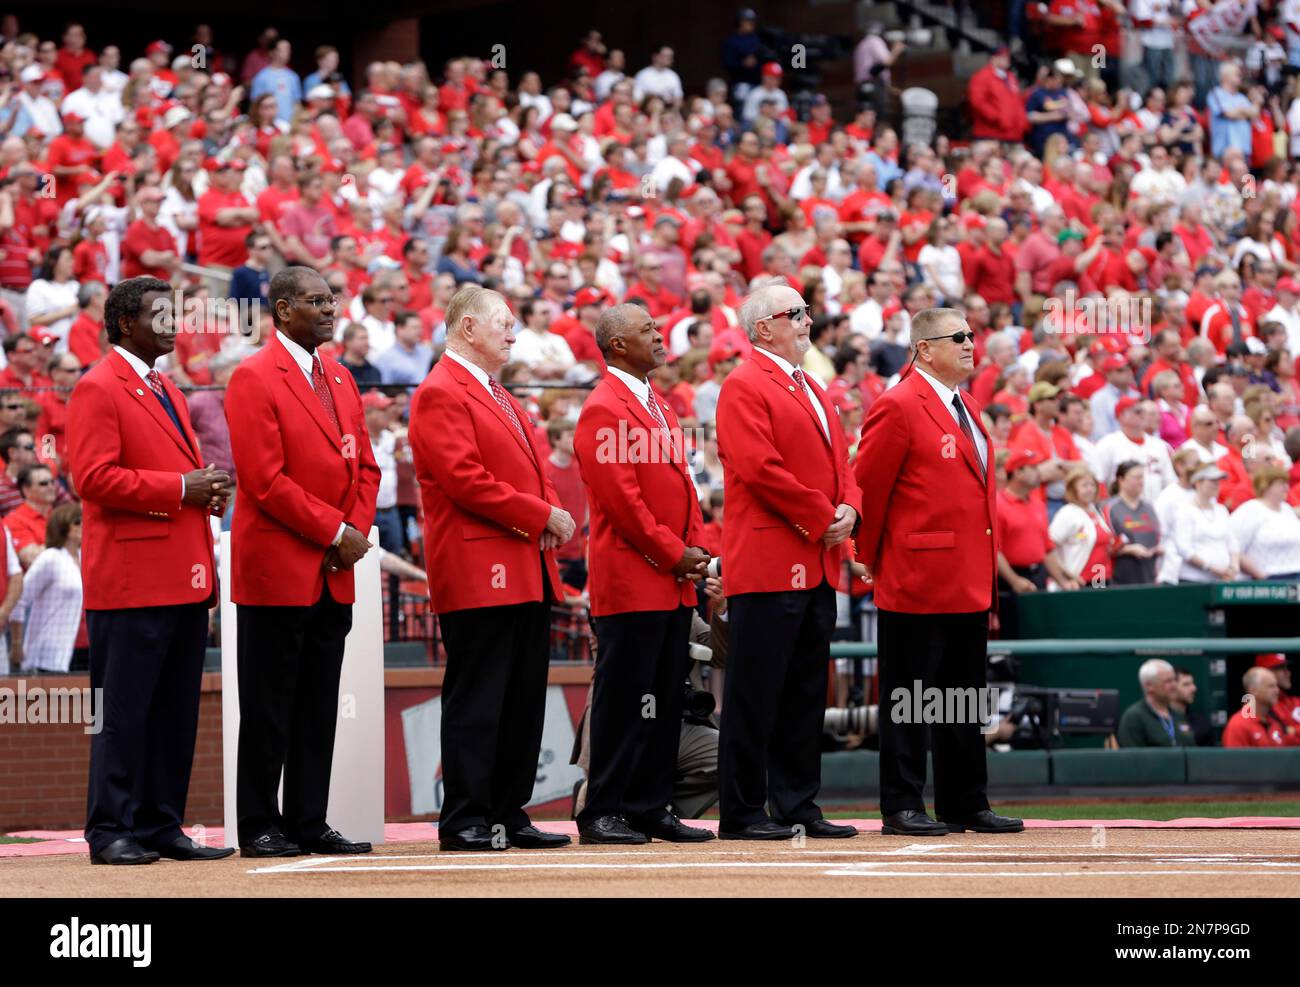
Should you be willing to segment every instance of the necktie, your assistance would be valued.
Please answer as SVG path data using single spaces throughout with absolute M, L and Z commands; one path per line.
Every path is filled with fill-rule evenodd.
M 505 390 L 495 378 L 489 377 L 489 387 L 493 397 L 502 409 L 520 436 L 528 446 L 527 437 L 523 430 L 520 420 L 511 403 Z
M 975 452 L 977 461 L 980 465 L 982 479 L 987 479 L 985 466 L 979 455 L 979 449 L 974 437 L 973 430 L 965 411 L 964 406 L 958 394 L 954 393 L 952 401 L 962 431 Z
M 658 426 L 662 429 L 667 430 L 666 422 L 662 416 L 662 412 L 652 392 L 647 395 L 646 406 Z
M 156 369 L 150 369 L 146 377 L 146 381 L 157 396 L 161 399 L 166 400 L 166 393 L 162 384 L 161 377 Z
M 183 439 L 185 438 L 185 432 L 175 409 L 163 386 L 161 376 L 156 370 L 151 369 L 146 376 L 145 379 L 155 396 Z M 188 439 L 185 440 L 188 445 Z
M 805 397 L 813 407 L 814 413 L 816 413 L 816 398 L 808 384 L 805 376 L 799 368 L 793 370 L 792 377 L 795 382 L 803 392 Z M 829 434 L 826 434 L 824 429 L 824 433 L 829 440 Z M 829 428 L 829 423 L 827 423 L 827 428 Z
M 1244 339 L 1241 324 L 1240 314 L 1236 307 L 1234 306 L 1229 309 L 1229 314 L 1232 327 L 1232 345 L 1239 346 L 1244 344 Z
M 798 386 L 806 392 L 807 390 L 807 386 L 805 378 L 801 370 L 797 368 L 793 371 L 793 379 Z
M 327 386 L 322 364 L 318 355 L 313 354 L 312 386 L 325 411 L 327 416 L 337 430 L 341 431 L 333 398 Z

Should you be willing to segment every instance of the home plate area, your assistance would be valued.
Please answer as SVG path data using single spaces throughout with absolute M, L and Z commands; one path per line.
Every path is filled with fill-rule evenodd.
M 1183 819 L 1170 823 L 1031 820 L 1025 833 L 998 837 L 967 833 L 929 840 L 882 836 L 878 819 L 854 821 L 864 831 L 853 839 L 761 842 L 718 841 L 694 845 L 572 846 L 552 851 L 438 852 L 435 827 L 427 824 L 388 824 L 385 843 L 368 855 L 343 857 L 313 856 L 262 861 L 234 857 L 212 863 L 182 864 L 166 861 L 144 868 L 88 867 L 83 842 L 73 839 L 4 847 L 0 857 L 0 882 L 15 896 L 480 897 L 508 896 L 977 897 L 1157 897 L 1290 896 L 1300 875 L 1300 830 L 1295 819 L 1244 818 L 1232 820 Z M 573 833 L 573 822 L 541 822 L 542 829 Z M 220 831 L 208 830 L 209 843 L 220 843 Z

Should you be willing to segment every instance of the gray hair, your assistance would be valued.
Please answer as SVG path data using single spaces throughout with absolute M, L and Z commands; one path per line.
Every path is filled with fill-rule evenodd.
M 1173 667 L 1169 662 L 1159 658 L 1150 658 L 1139 667 L 1138 676 L 1140 684 L 1144 687 L 1151 685 L 1163 674 L 1174 671 Z
M 621 337 L 634 318 L 645 318 L 648 313 L 646 309 L 639 305 L 628 303 L 624 303 L 608 308 L 600 313 L 595 328 L 595 340 L 602 354 L 608 356 L 613 339 Z
M 771 316 L 775 303 L 774 299 L 775 291 L 780 287 L 785 286 L 783 282 L 775 282 L 756 287 L 742 302 L 736 314 L 750 341 L 755 342 L 758 322 Z
M 499 292 L 472 284 L 466 284 L 455 293 L 448 304 L 445 320 L 447 334 L 449 339 L 459 339 L 462 333 L 462 321 L 467 316 L 479 319 L 487 315 L 494 301 L 508 308 L 506 300 Z
M 79 307 L 84 309 L 93 303 L 96 298 L 107 293 L 107 288 L 102 282 L 91 280 L 82 283 L 79 288 L 77 298 Z
M 911 344 L 914 350 L 918 342 L 936 336 L 936 331 L 941 325 L 949 320 L 965 323 L 965 317 L 959 310 L 951 308 L 941 307 L 922 310 L 912 317 L 911 324 Z

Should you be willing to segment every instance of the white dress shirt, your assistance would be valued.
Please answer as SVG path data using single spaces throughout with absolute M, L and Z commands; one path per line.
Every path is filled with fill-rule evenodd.
M 491 388 L 489 375 L 483 369 L 451 349 L 447 349 L 444 354 L 468 370 L 475 379 L 479 381 L 491 397 L 496 400 Z
M 807 374 L 801 368 L 797 368 L 788 361 L 772 352 L 756 346 L 753 351 L 761 354 L 773 361 L 793 382 L 795 369 L 799 370 L 804 380 L 803 390 L 811 403 L 826 436 L 829 442 L 831 433 L 825 412 L 820 401 L 807 383 Z
M 309 387 L 315 392 L 313 380 L 313 368 L 316 354 L 310 353 L 279 330 L 276 330 L 276 337 L 284 347 L 302 371 Z M 343 521 L 340 525 L 331 544 L 335 546 L 339 544 L 347 526 L 347 522 Z
M 915 370 L 928 382 L 959 427 L 961 423 L 959 419 L 957 410 L 952 403 L 957 393 L 954 389 L 948 387 L 918 367 Z M 987 457 L 988 453 L 987 444 L 979 427 L 975 424 L 963 402 L 963 410 L 967 415 L 981 464 L 987 473 Z
M 132 368 L 139 376 L 148 387 L 147 375 L 154 369 L 138 357 L 119 346 L 113 345 L 114 349 Z M 180 474 L 181 486 L 181 499 L 183 503 L 186 488 L 184 474 Z

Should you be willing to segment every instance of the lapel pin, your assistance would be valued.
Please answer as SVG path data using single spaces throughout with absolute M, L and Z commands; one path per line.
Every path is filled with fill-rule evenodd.
M 335 375 L 334 379 L 336 383 L 337 384 L 341 384 L 341 378 Z
M 142 396 L 144 395 L 144 390 L 140 388 L 137 388 L 136 391 L 137 395 Z
M 796 389 L 793 385 L 789 385 L 789 390 L 794 393 Z

